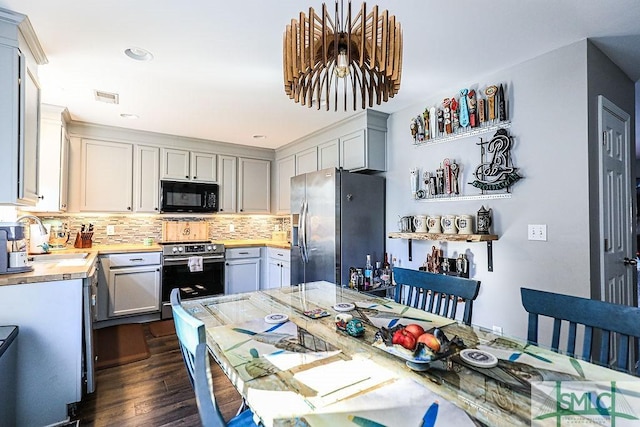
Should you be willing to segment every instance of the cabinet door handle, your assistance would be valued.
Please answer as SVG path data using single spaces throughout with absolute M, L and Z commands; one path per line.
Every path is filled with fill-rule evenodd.
M 227 263 L 225 263 L 226 266 L 230 266 L 229 265 L 228 261 Z
M 190 179 L 189 178 L 188 174 L 187 176 L 185 176 L 186 179 Z
M 127 210 L 131 210 L 131 207 L 127 207 Z
M 193 179 L 197 179 L 197 177 L 195 176 L 193 176 Z
M 250 253 L 248 252 L 238 252 L 238 254 L 244 255 L 248 255 Z
M 45 199 L 44 198 L 44 195 L 39 196 L 37 198 L 41 200 Z
M 129 260 L 129 261 L 134 262 L 142 262 L 143 260 L 143 258 L 132 258 L 130 259 Z

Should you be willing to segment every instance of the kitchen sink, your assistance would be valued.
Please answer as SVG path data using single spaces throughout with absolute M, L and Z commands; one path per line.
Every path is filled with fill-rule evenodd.
M 84 259 L 88 256 L 88 252 L 79 252 L 77 253 L 57 253 L 37 254 L 33 254 L 28 257 L 29 261 L 38 262 L 58 262 L 70 260 L 75 260 L 74 262 L 79 262 Z M 78 264 L 72 264 L 75 265 L 80 265 Z

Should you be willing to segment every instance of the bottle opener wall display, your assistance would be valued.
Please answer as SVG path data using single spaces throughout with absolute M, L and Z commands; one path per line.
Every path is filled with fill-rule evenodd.
M 499 129 L 490 141 L 483 141 L 482 137 L 477 145 L 481 146 L 481 164 L 477 166 L 476 170 L 473 174 L 476 179 L 470 184 L 477 188 L 481 189 L 484 195 L 484 191 L 492 191 L 505 189 L 509 192 L 510 186 L 522 178 L 518 173 L 511 160 L 512 137 L 510 137 L 505 129 Z
M 452 196 L 460 194 L 459 173 L 460 175 L 460 165 L 453 160 L 445 158 L 438 169 L 434 172 L 424 171 L 422 177 L 423 177 L 424 189 L 420 189 L 420 182 L 419 177 L 418 168 L 410 169 L 411 177 L 411 188 L 413 199 L 423 199 L 441 196 Z
M 414 144 L 423 143 L 452 135 L 461 134 L 474 128 L 483 127 L 499 124 L 508 120 L 506 96 L 505 97 L 506 87 L 503 83 L 496 85 L 488 85 L 484 90 L 480 90 L 464 88 L 459 91 L 458 97 L 444 98 L 439 108 L 433 107 L 426 107 L 423 113 L 412 118 L 410 122 L 410 129 Z M 479 94 L 485 95 L 483 99 Z

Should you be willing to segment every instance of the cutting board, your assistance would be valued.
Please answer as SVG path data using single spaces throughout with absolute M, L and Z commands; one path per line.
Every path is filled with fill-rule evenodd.
M 164 221 L 162 224 L 162 242 L 177 242 L 200 241 L 204 241 L 209 240 L 208 227 L 208 222 L 200 221 Z

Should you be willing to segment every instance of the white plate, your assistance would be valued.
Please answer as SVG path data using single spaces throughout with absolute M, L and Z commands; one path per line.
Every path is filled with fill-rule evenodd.
M 474 366 L 482 368 L 491 368 L 497 366 L 498 360 L 494 355 L 485 351 L 476 349 L 465 349 L 460 352 L 460 356 L 463 361 L 468 364 Z
M 288 315 L 281 313 L 273 313 L 268 315 L 264 317 L 264 319 L 266 323 L 275 324 L 283 323 L 288 321 Z
M 351 310 L 355 309 L 355 305 L 351 303 L 338 303 L 333 306 L 333 307 L 336 311 L 343 312 L 351 311 Z

